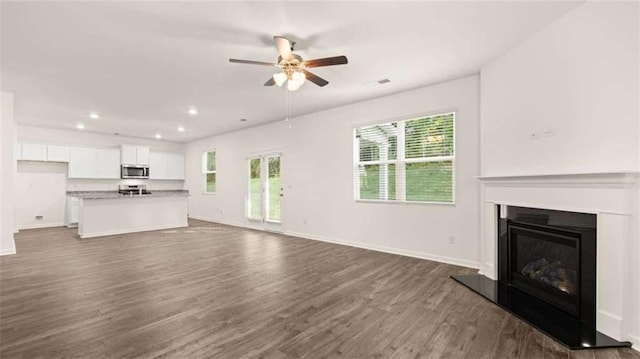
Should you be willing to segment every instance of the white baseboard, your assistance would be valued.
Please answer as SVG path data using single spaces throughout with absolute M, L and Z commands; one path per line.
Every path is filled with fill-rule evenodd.
M 284 231 L 282 234 L 290 236 L 348 246 L 364 249 L 387 253 L 422 259 L 461 266 L 476 269 L 480 268 L 478 262 L 464 260 L 443 256 L 425 253 L 403 250 L 382 246 L 354 242 L 346 241 L 298 232 Z M 216 219 L 190 215 L 190 218 L 211 222 L 229 225 L 238 227 L 262 230 L 262 228 L 250 226 L 245 223 L 240 223 L 220 220 Z
M 40 224 L 23 225 L 19 226 L 18 230 L 35 229 L 43 228 L 60 227 L 61 227 L 66 225 L 63 223 L 38 223 Z
M 640 336 L 631 334 L 628 334 L 627 336 L 628 340 L 632 343 L 632 349 L 636 350 L 636 351 L 640 352 Z
M 0 250 L 0 256 L 7 255 L 11 255 L 16 254 L 16 251 L 15 246 L 14 244 L 14 248 L 10 249 L 6 249 Z
M 190 215 L 189 218 L 215 223 L 244 228 L 247 228 L 257 230 L 264 230 L 258 226 L 253 226 L 247 223 L 236 222 L 217 219 L 200 216 L 196 216 Z
M 622 318 L 614 314 L 601 309 L 598 309 L 596 313 L 596 329 L 601 332 L 617 340 L 621 340 L 622 334 L 621 327 L 622 329 Z
M 484 266 L 480 266 L 478 273 L 478 274 L 483 275 L 492 280 L 497 280 L 495 273 L 495 268 L 492 263 L 488 263 L 486 262 L 485 261 Z
M 460 266 L 476 269 L 479 269 L 479 263 L 477 262 L 465 260 L 427 253 L 403 250 L 389 247 L 362 243 L 339 240 L 331 238 L 307 234 L 305 233 L 284 231 L 285 235 L 314 240 L 330 243 L 342 245 L 392 254 L 445 263 Z
M 90 238 L 106 236 L 141 232 L 161 230 L 167 229 L 184 228 L 188 226 L 188 224 L 179 224 L 165 225 L 145 227 L 133 229 L 116 230 L 100 232 L 78 234 L 83 239 Z

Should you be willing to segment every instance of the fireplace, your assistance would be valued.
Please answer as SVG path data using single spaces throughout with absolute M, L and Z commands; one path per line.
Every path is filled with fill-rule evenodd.
M 502 206 L 499 213 L 498 226 L 500 237 L 498 241 L 498 282 L 505 292 L 516 290 L 567 314 L 583 325 L 595 327 L 596 307 L 596 215 L 581 213 L 508 206 Z
M 629 342 L 619 342 L 601 333 L 596 330 L 596 236 L 597 215 L 593 214 L 499 205 L 495 207 L 497 221 L 497 282 L 482 275 L 451 276 L 456 280 L 546 333 L 571 349 L 615 347 L 630 346 Z
M 508 228 L 508 243 L 507 270 L 507 284 L 517 288 L 533 296 L 570 313 L 574 315 L 579 315 L 579 299 L 580 287 L 579 283 L 580 265 L 580 236 L 570 232 L 556 231 L 540 226 L 532 226 L 509 221 Z

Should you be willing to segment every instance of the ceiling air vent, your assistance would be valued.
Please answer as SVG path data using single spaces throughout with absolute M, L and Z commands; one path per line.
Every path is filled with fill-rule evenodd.
M 378 80 L 377 83 L 380 84 L 385 84 L 390 82 L 390 80 L 386 78 L 380 80 Z

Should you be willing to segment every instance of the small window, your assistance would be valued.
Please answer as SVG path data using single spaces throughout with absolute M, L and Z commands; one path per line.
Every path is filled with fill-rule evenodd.
M 454 145 L 455 113 L 445 113 L 436 115 L 359 127 L 354 130 L 354 180 L 356 184 L 356 200 L 364 200 L 398 202 L 421 202 L 454 203 Z
M 212 194 L 216 192 L 216 153 L 213 149 L 212 151 L 203 152 L 203 158 L 202 163 L 205 182 L 205 187 L 204 192 L 208 194 Z

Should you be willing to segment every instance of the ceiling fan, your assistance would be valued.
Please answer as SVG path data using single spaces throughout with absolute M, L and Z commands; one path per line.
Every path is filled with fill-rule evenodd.
M 296 91 L 307 79 L 320 87 L 326 86 L 329 82 L 322 78 L 308 71 L 308 68 L 347 64 L 348 61 L 346 56 L 338 56 L 304 61 L 301 56 L 293 53 L 294 47 L 296 43 L 284 37 L 278 36 L 274 36 L 274 41 L 279 53 L 278 59 L 277 63 L 273 63 L 249 60 L 229 59 L 230 62 L 235 63 L 259 65 L 279 68 L 283 71 L 274 74 L 263 86 L 271 86 L 275 85 L 282 86 L 286 81 L 288 91 Z

